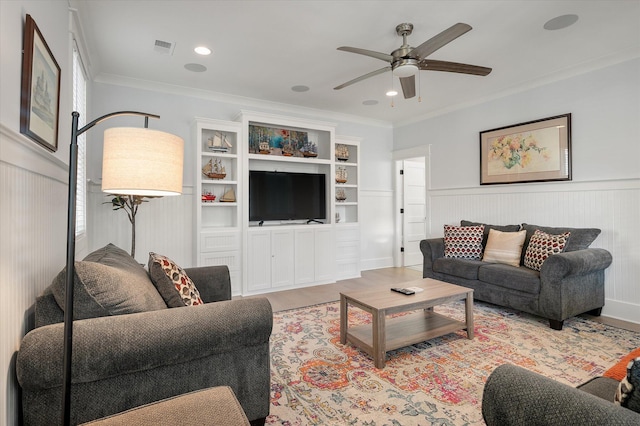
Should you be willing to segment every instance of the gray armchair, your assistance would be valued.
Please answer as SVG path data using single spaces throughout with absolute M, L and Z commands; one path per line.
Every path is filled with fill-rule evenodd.
M 517 366 L 506 364 L 495 369 L 489 377 L 484 388 L 482 404 L 482 413 L 487 426 L 565 426 L 569 425 L 592 426 L 612 425 L 619 426 L 636 426 L 640 424 L 640 414 L 612 403 L 618 382 L 612 379 L 600 377 L 586 383 L 577 389 Z
M 167 398 L 215 386 L 230 386 L 252 424 L 261 424 L 269 413 L 270 371 L 269 340 L 272 329 L 272 310 L 267 298 L 229 300 L 231 295 L 228 268 L 224 266 L 187 269 L 187 273 L 196 285 L 205 304 L 200 306 L 156 310 L 78 320 L 74 322 L 71 416 L 73 424 L 86 422 Z M 17 378 L 22 389 L 24 425 L 55 425 L 61 417 L 61 403 L 63 332 L 62 315 L 52 292 L 49 288 L 36 302 L 36 328 L 24 336 L 16 361 Z

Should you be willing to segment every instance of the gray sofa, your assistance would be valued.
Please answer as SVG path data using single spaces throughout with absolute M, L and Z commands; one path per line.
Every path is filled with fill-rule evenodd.
M 232 300 L 228 267 L 224 266 L 184 269 L 197 287 L 204 304 L 199 306 L 168 308 L 144 268 L 125 252 L 111 244 L 76 263 L 74 298 L 74 324 L 71 411 L 72 424 L 87 422 L 170 397 L 216 386 L 230 386 L 252 424 L 262 424 L 269 413 L 270 399 L 270 370 L 269 341 L 273 322 L 271 306 L 266 298 Z M 22 392 L 23 421 L 26 426 L 58 424 L 61 418 L 61 406 L 64 285 L 64 270 L 35 302 L 35 329 L 25 335 L 16 358 L 16 373 Z
M 444 257 L 444 238 L 427 239 L 420 242 L 420 246 L 423 256 L 423 277 L 435 279 L 456 284 L 474 289 L 474 299 L 516 309 L 546 318 L 553 329 L 561 330 L 565 319 L 585 312 L 594 315 L 600 315 L 604 302 L 604 270 L 612 263 L 612 256 L 607 250 L 588 247 L 600 233 L 600 229 L 582 228 L 555 228 L 526 224 L 501 226 L 485 224 L 483 246 L 485 247 L 490 228 L 505 232 L 514 232 L 522 229 L 527 230 L 519 267 L 503 264 L 484 262 L 480 260 L 470 260 Z M 525 253 L 530 239 L 536 229 L 551 234 L 570 233 L 564 252 L 550 256 L 544 262 L 540 271 L 533 270 L 522 266 Z M 462 220 L 460 226 L 475 226 L 481 223 Z
M 609 425 L 616 426 L 636 426 L 640 424 L 640 414 L 613 403 L 614 395 L 619 382 L 611 378 L 597 377 L 577 388 L 573 388 L 517 366 L 506 364 L 495 369 L 489 377 L 484 387 L 482 403 L 482 413 L 487 426 L 564 426 L 568 425 L 595 426 Z

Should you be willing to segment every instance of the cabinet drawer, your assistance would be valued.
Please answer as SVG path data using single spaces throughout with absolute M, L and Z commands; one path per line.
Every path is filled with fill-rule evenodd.
M 219 251 L 215 252 L 202 253 L 200 256 L 200 264 L 203 266 L 207 266 L 226 265 L 230 271 L 239 271 L 241 268 L 241 260 L 239 251 Z
M 355 227 L 340 226 L 336 228 L 336 242 L 351 241 L 359 241 L 360 238 L 359 227 L 355 226 Z
M 201 250 L 203 252 L 221 251 L 240 250 L 240 232 L 204 232 L 200 234 Z
M 336 246 L 336 259 L 357 259 L 359 256 L 359 242 L 339 242 Z

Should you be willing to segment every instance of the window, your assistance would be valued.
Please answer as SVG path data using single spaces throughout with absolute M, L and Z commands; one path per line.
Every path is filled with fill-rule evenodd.
M 76 236 L 83 235 L 86 231 L 87 225 L 86 202 L 87 198 L 86 159 L 86 134 L 84 133 L 78 137 L 78 153 L 77 184 L 76 207 Z M 87 84 L 83 64 L 77 47 L 74 42 L 73 57 L 73 110 L 79 112 L 79 117 L 78 128 L 83 127 L 86 123 L 86 88 Z

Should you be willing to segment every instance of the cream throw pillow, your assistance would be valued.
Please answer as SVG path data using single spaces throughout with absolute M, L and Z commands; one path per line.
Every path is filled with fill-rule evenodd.
M 520 267 L 520 262 L 522 250 L 526 235 L 526 230 L 515 232 L 502 232 L 494 229 L 490 229 L 489 234 L 482 261 L 493 263 L 499 263 L 511 265 L 516 267 Z

